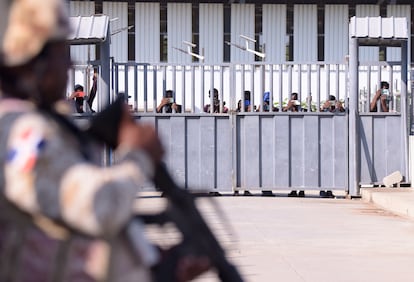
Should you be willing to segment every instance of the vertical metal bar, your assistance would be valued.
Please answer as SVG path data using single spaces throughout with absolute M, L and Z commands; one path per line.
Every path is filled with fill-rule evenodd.
M 371 94 L 371 66 L 368 66 L 367 73 L 367 87 L 366 104 L 366 111 L 369 112 L 370 112 L 370 107 L 371 99 L 374 97 Z
M 320 111 L 321 105 L 321 95 L 320 90 L 321 92 L 320 85 L 320 73 L 321 65 L 319 64 L 317 64 L 316 77 L 317 75 L 316 84 L 316 103 L 317 111 Z
M 126 98 L 126 99 L 130 96 L 129 93 L 129 84 L 128 69 L 128 65 L 126 62 L 124 65 L 124 94 Z M 116 94 L 119 95 L 119 93 Z
M 88 83 L 89 79 L 88 72 L 88 67 L 86 66 L 83 70 L 83 85 L 85 86 L 84 90 L 86 91 L 84 92 L 89 94 L 89 92 L 88 92 L 90 88 L 89 87 L 89 81 Z M 86 98 L 84 101 L 85 104 L 86 100 Z M 85 107 L 84 110 L 86 110 Z
M 408 92 L 406 98 L 408 103 L 409 100 L 411 103 L 410 105 L 409 103 L 410 109 L 410 123 L 409 134 L 411 134 L 412 130 L 411 128 L 414 122 L 414 100 L 413 102 L 414 96 L 414 69 L 411 65 L 410 75 L 411 87 L 410 99 L 408 99 Z M 400 106 L 402 110 L 402 96 L 400 96 Z M 402 92 L 402 89 L 401 90 Z
M 244 108 L 245 102 L 244 92 L 245 82 L 245 66 L 243 63 L 241 66 L 241 98 L 241 112 L 245 112 L 245 106 Z
M 114 97 L 114 85 L 115 81 L 114 72 L 115 74 L 114 67 L 114 60 L 112 56 L 110 59 L 110 69 L 111 73 L 110 96 L 110 100 L 112 101 Z M 102 73 L 101 68 L 103 66 L 99 65 L 98 66 L 98 73 L 100 77 Z M 100 84 L 101 84 L 98 79 L 98 92 L 100 89 Z
M 176 93 L 176 78 L 177 80 L 176 75 L 177 69 L 176 65 L 173 65 L 172 68 L 172 87 L 174 97 Z
M 75 68 L 71 68 L 70 72 L 69 73 L 69 77 L 68 79 L 70 87 L 70 91 L 71 91 L 67 97 L 69 97 L 72 93 L 74 89 L 73 90 L 75 83 Z
M 381 65 L 378 65 L 378 75 L 377 80 L 378 78 L 377 85 L 377 89 L 380 89 L 380 87 L 382 79 L 382 69 Z
M 273 110 L 274 100 L 273 101 L 274 93 L 274 87 L 273 82 L 274 84 L 273 69 L 274 64 L 270 64 L 268 65 L 269 71 L 269 89 L 270 93 L 269 98 L 269 111 L 271 111 Z
M 115 88 L 114 86 L 115 93 L 119 93 L 119 65 L 117 62 L 115 65 Z M 100 92 L 100 89 L 99 90 Z
M 393 72 L 393 68 L 391 64 L 389 67 L 388 65 L 389 75 L 389 97 L 387 98 L 391 99 L 389 101 L 389 111 L 391 112 L 395 112 L 396 110 L 396 103 L 394 103 L 395 96 L 394 95 L 393 78 L 394 77 Z
M 224 71 L 223 66 L 219 66 L 220 70 L 220 112 L 221 114 L 224 110 L 224 80 L 223 75 L 224 77 Z
M 152 100 L 153 98 L 153 113 L 156 113 L 157 109 L 157 84 L 158 70 L 157 72 L 158 67 L 155 65 L 153 65 L 153 95 Z
M 192 99 L 191 104 L 191 113 L 194 113 L 195 111 L 195 67 L 193 64 L 191 67 L 191 95 Z
M 205 76 L 205 66 L 203 65 L 201 66 L 200 77 L 200 100 L 201 105 L 200 107 L 202 113 L 204 110 L 204 100 Z
M 408 179 L 412 178 L 409 174 L 409 167 L 408 162 L 409 164 L 408 151 L 409 151 L 408 146 L 408 137 L 410 130 L 407 125 L 407 92 L 408 74 L 407 57 L 408 59 L 407 41 L 403 41 L 401 45 L 401 89 L 400 93 L 401 105 L 401 128 L 404 130 L 401 130 L 402 138 L 402 142 L 405 150 L 403 156 L 402 160 L 404 169 Z M 413 95 L 413 93 L 410 94 Z
M 378 81 L 376 90 L 381 89 L 382 73 L 382 69 L 381 65 L 378 65 Z M 378 99 L 377 102 L 377 111 L 379 112 L 383 112 L 383 109 L 382 108 L 380 99 Z
M 282 111 L 283 107 L 283 65 L 281 64 L 279 64 L 279 87 L 278 91 L 279 101 L 279 111 Z M 289 90 L 288 91 L 288 95 L 292 94 L 291 93 L 291 76 L 288 81 L 288 86 Z
M 212 64 L 210 67 L 210 91 L 209 89 L 210 97 L 210 113 L 214 113 L 214 67 Z
M 340 77 L 339 68 L 340 68 L 339 64 L 336 64 L 336 78 L 335 76 L 336 82 L 335 80 L 336 96 L 336 97 L 339 102 L 339 94 L 340 96 L 339 89 L 339 81 Z
M 358 122 L 359 117 L 358 110 L 358 47 L 358 43 L 356 38 L 349 38 L 349 50 L 350 54 L 349 63 L 349 78 L 350 82 L 349 95 L 349 169 L 349 194 L 352 196 L 357 196 L 360 192 L 359 186 L 360 180 L 360 136 Z
M 259 104 L 260 112 L 263 112 L 263 98 L 265 86 L 265 71 L 264 69 L 265 65 L 263 64 L 261 65 L 260 66 L 260 75 L 261 79 L 260 84 L 260 91 L 259 95 L 260 99 L 259 98 L 260 103 Z
M 325 74 L 326 78 L 326 87 L 325 100 L 329 100 L 330 90 L 330 66 L 331 65 L 327 64 L 325 66 L 326 76 Z
M 165 95 L 167 89 L 166 88 L 166 78 L 167 66 L 165 65 L 163 66 L 162 67 L 162 80 L 163 78 L 162 85 L 162 97 L 164 97 L 164 93 Z
M 106 40 L 105 44 L 101 44 L 101 54 L 102 58 L 101 63 L 101 77 L 100 82 L 98 85 L 98 93 L 101 93 L 98 96 L 98 111 L 101 111 L 109 105 L 111 101 L 110 92 L 110 63 L 109 40 Z M 112 157 L 111 150 L 106 144 L 102 151 L 102 166 L 108 166 L 112 164 L 111 157 Z M 106 36 L 109 38 L 109 28 Z
M 311 84 L 311 66 L 309 63 L 307 66 L 307 102 L 308 111 L 311 112 L 312 110 L 312 101 Z
M 233 64 L 228 67 L 229 69 L 230 83 L 229 87 L 230 97 L 230 102 L 229 109 L 234 109 L 234 106 L 237 105 L 236 95 L 235 86 L 236 70 L 236 66 L 237 65 Z
M 297 65 L 298 69 L 298 72 L 297 70 L 298 76 L 298 99 L 300 102 L 299 108 L 301 112 L 302 108 L 301 106 L 302 102 L 302 66 L 303 65 L 299 64 Z
M 140 67 L 136 64 L 133 66 L 134 70 L 134 109 L 133 107 L 134 112 L 138 112 L 138 67 Z M 146 64 L 144 67 L 144 112 L 147 112 L 148 103 L 147 103 L 148 83 L 148 69 Z M 128 98 L 128 96 L 125 97 Z
M 251 74 L 250 87 L 251 91 L 250 104 L 250 111 L 253 112 L 254 110 L 254 106 L 255 98 L 254 100 L 255 94 L 254 84 L 255 74 L 255 65 L 253 64 L 251 64 L 251 68 L 250 70 Z
M 290 63 L 288 66 L 288 100 L 289 100 L 292 93 L 292 66 Z
M 184 65 L 183 64 L 181 68 L 182 70 L 182 82 L 181 80 L 182 86 L 181 99 L 182 103 L 180 104 L 182 104 L 181 109 L 182 107 L 182 112 L 183 114 L 186 104 L 186 98 L 185 100 L 186 94 L 186 75 L 186 66 Z M 174 112 L 176 111 L 174 110 L 173 110 Z
M 110 30 L 108 27 L 107 36 L 105 42 L 101 43 L 100 46 L 101 61 L 102 69 L 101 78 L 102 76 L 102 83 L 100 91 L 100 95 L 98 95 L 99 108 L 98 110 L 100 111 L 110 104 L 110 93 L 109 89 L 110 83 L 110 39 L 109 41 L 110 35 Z

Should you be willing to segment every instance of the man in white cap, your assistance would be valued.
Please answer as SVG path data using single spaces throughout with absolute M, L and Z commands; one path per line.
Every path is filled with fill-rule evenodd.
M 0 281 L 98 281 L 111 279 L 115 281 L 153 281 L 151 269 L 161 261 L 159 251 L 149 243 L 142 234 L 142 228 L 136 224 L 136 237 L 142 239 L 132 252 L 131 246 L 120 234 L 131 221 L 137 186 L 153 176 L 156 165 L 161 161 L 164 151 L 153 127 L 136 124 L 126 110 L 120 120 L 119 134 L 115 137 L 120 162 L 114 166 L 104 168 L 93 162 L 87 146 L 92 146 L 79 129 L 59 112 L 59 104 L 64 99 L 67 80 L 67 72 L 70 66 L 69 48 L 66 41 L 69 30 L 65 1 L 61 0 L 1 0 L 0 47 L 0 165 Z M 173 272 L 171 281 L 185 281 L 207 269 L 209 263 L 200 260 L 194 266 L 185 259 L 180 269 L 180 259 L 177 266 L 181 271 L 175 280 Z M 68 230 L 74 230 L 79 234 L 68 243 Z

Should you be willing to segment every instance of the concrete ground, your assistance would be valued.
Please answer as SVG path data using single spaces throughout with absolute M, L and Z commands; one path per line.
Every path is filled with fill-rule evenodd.
M 373 281 L 379 282 L 384 281 L 414 281 L 414 213 L 412 209 L 414 202 L 414 192 L 409 188 L 367 188 L 362 190 L 360 199 L 348 199 L 341 195 L 335 199 L 323 199 L 318 197 L 318 191 L 306 191 L 306 198 L 290 198 L 282 193 L 272 197 L 263 197 L 258 194 L 252 197 L 225 195 L 218 197 L 199 198 L 197 204 L 225 249 L 230 260 L 235 263 L 247 282 L 261 282 L 284 281 L 292 282 Z M 179 236 L 172 227 L 161 231 L 151 227 L 146 235 L 152 240 L 161 245 L 168 245 L 179 240 Z M 137 210 L 142 211 L 154 211 L 162 209 L 166 201 L 156 194 L 146 195 L 137 201 Z M 211 271 L 196 281 L 202 282 L 219 281 Z M 223 217 L 223 213 L 228 222 Z

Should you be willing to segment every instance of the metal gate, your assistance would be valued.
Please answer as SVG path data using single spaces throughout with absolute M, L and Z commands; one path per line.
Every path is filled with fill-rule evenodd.
M 342 85 L 342 81 L 336 82 L 348 68 L 340 66 L 323 66 L 309 68 L 305 66 L 282 66 L 282 70 L 289 75 L 281 74 L 283 86 L 279 88 L 279 66 L 246 66 L 239 68 L 232 66 L 189 66 L 182 68 L 167 66 L 154 66 L 128 63 L 128 65 L 118 64 L 112 68 L 112 101 L 118 92 L 123 92 L 130 97 L 131 110 L 136 119 L 153 125 L 157 128 L 167 152 L 165 160 L 172 174 L 182 186 L 198 191 L 232 192 L 238 190 L 340 190 L 349 192 L 351 170 L 354 166 L 350 161 L 350 136 L 348 99 L 335 90 L 331 91 L 343 101 L 347 111 L 334 113 L 314 111 L 324 100 L 325 95 L 319 86 L 315 88 L 314 82 L 321 81 L 326 85 Z M 359 185 L 381 185 L 383 177 L 397 170 L 403 174 L 405 182 L 409 183 L 408 166 L 407 130 L 403 128 L 402 119 L 407 118 L 406 111 L 401 106 L 398 95 L 394 97 L 395 111 L 388 113 L 366 112 L 367 104 L 363 102 L 371 99 L 367 93 L 374 93 L 376 88 L 368 82 L 393 77 L 397 82 L 393 83 L 395 89 L 401 73 L 400 69 L 386 63 L 375 66 L 360 66 L 359 72 L 361 77 L 360 106 L 358 113 L 358 127 L 360 139 Z M 306 105 L 309 95 L 302 95 L 302 105 L 312 111 L 291 112 L 235 111 L 237 102 L 241 97 L 240 89 L 232 90 L 233 79 L 242 85 L 249 85 L 252 76 L 260 76 L 264 69 L 265 85 L 258 88 L 268 89 L 269 74 L 273 73 L 276 89 L 272 99 L 276 108 L 286 101 L 284 86 L 295 92 L 293 80 L 299 81 L 312 75 L 311 84 L 301 81 L 303 93 L 314 93 L 312 105 Z M 199 101 L 194 97 L 204 95 L 196 88 L 201 84 L 207 94 L 212 81 L 223 82 L 220 92 L 228 86 L 229 96 L 221 94 L 230 110 L 226 113 L 205 113 L 197 110 L 197 102 L 209 103 L 208 97 Z M 174 85 L 176 99 L 183 104 L 184 113 L 156 113 L 155 108 L 169 84 Z M 179 82 L 183 80 L 182 76 L 167 69 L 186 72 L 189 77 L 205 77 L 203 82 L 184 81 L 188 84 L 194 84 L 195 91 L 188 93 L 185 99 L 180 99 Z M 159 72 L 164 79 L 154 83 L 155 72 Z M 77 119 L 87 119 L 88 116 L 76 115 Z M 138 97 L 147 97 L 147 101 L 140 101 Z M 368 91 L 365 85 L 369 85 L 373 90 Z M 239 72 L 242 68 L 245 74 L 230 72 Z M 231 78 L 226 86 L 225 78 Z M 158 89 L 151 93 L 148 88 Z M 334 80 L 326 83 L 325 78 Z M 256 90 L 255 98 L 259 96 Z

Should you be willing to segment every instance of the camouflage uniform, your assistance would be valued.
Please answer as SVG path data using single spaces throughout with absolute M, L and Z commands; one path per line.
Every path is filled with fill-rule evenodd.
M 34 106 L 28 102 L 16 99 L 2 99 L 0 103 L 0 197 L 0 273 L 0 281 L 10 279 L 10 275 L 18 275 L 22 281 L 49 281 L 53 275 L 63 275 L 58 281 L 95 281 L 105 279 L 110 264 L 110 272 L 115 281 L 150 281 L 149 267 L 158 261 L 158 252 L 144 239 L 139 250 L 131 251 L 131 246 L 122 231 L 129 224 L 138 187 L 152 172 L 152 165 L 144 154 L 124 150 L 119 163 L 110 167 L 101 167 L 82 153 L 89 144 L 81 144 L 80 139 L 46 113 L 36 110 Z M 62 250 L 67 250 L 63 258 L 59 255 Z M 138 233 L 142 233 L 142 229 L 138 226 Z M 59 263 L 66 259 L 68 263 Z M 58 269 L 63 265 L 63 272 Z M 72 233 L 69 229 L 79 231 Z

